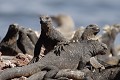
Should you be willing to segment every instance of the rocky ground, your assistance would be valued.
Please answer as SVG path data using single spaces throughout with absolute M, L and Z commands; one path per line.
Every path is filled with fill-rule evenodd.
M 29 62 L 32 58 L 32 56 L 27 54 L 19 53 L 17 54 L 19 55 L 13 56 L 2 56 L 1 57 L 2 53 L 0 53 L 0 72 L 4 70 L 4 69 L 16 67 L 20 67 L 28 64 Z M 25 80 L 28 78 L 23 76 L 19 78 L 10 79 L 13 80 Z

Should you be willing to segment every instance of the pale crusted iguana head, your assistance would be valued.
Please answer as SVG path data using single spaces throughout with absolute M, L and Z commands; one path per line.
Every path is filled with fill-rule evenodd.
M 91 32 L 95 35 L 100 31 L 100 27 L 99 29 L 98 25 L 94 24 L 91 24 L 87 26 L 85 30 L 86 31 Z
M 84 31 L 81 37 L 82 40 L 89 40 L 94 39 L 96 35 L 100 30 L 101 29 L 97 26 L 99 25 L 93 24 L 91 24 L 87 26 Z
M 46 30 L 48 30 L 51 26 L 52 28 L 52 19 L 47 15 L 41 15 L 40 18 L 41 29 Z

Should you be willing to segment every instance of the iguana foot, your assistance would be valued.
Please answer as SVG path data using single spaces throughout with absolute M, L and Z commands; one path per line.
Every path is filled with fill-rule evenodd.
M 54 53 L 58 56 L 60 56 L 60 53 L 63 49 L 64 51 L 64 46 L 69 45 L 68 43 L 70 42 L 60 42 L 60 44 L 59 42 L 57 46 L 55 46 Z
M 33 57 L 33 59 L 27 64 L 31 64 L 37 62 L 39 59 L 39 57 Z

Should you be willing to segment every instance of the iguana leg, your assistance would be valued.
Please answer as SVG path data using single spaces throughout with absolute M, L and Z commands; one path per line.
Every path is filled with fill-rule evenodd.
M 64 51 L 64 46 L 69 45 L 69 42 L 59 42 L 61 43 L 57 43 L 59 44 L 55 46 L 54 53 L 58 56 L 60 56 L 60 53 L 63 49 Z
M 44 70 L 48 72 L 45 75 L 43 80 L 55 80 L 54 78 L 55 76 L 58 73 L 59 69 L 55 66 L 50 65 L 50 66 L 46 66 L 45 68 L 42 69 L 43 72 Z M 57 79 L 56 80 L 57 80 Z
M 87 74 L 82 71 L 78 70 L 66 69 L 61 69 L 63 70 L 59 70 L 59 71 L 55 76 L 54 78 L 56 78 L 51 80 L 53 80 L 57 79 L 58 80 L 71 80 L 69 79 L 78 80 L 84 80 L 82 79 L 90 80 L 88 79 L 87 79 L 86 75 Z M 41 71 L 39 72 L 34 74 L 27 79 L 28 80 L 42 80 L 44 76 L 47 72 L 48 71 Z
M 39 60 L 39 56 L 35 56 L 37 57 L 33 57 L 32 60 L 27 64 L 31 64 L 37 62 Z
M 41 50 L 42 44 L 43 42 L 42 37 L 40 37 L 37 42 L 35 46 L 34 53 L 34 57 L 33 58 L 29 63 L 29 64 L 37 62 L 39 59 L 39 55 Z
M 22 27 L 20 27 L 19 30 L 19 37 L 17 41 L 18 48 L 25 54 L 29 54 L 33 55 L 34 50 L 34 46 L 29 37 L 27 36 L 26 29 Z
M 61 69 L 63 70 L 58 70 L 60 71 L 56 74 L 55 78 L 57 78 L 59 80 L 59 79 L 62 80 L 71 80 L 69 79 L 77 80 L 81 80 L 85 79 L 85 75 L 87 75 L 82 71 L 78 70 L 66 69 Z

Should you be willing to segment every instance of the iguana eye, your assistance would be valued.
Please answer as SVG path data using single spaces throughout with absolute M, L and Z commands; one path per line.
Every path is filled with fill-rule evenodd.
M 92 28 L 96 25 L 91 25 L 93 24 L 89 25 L 90 28 Z

